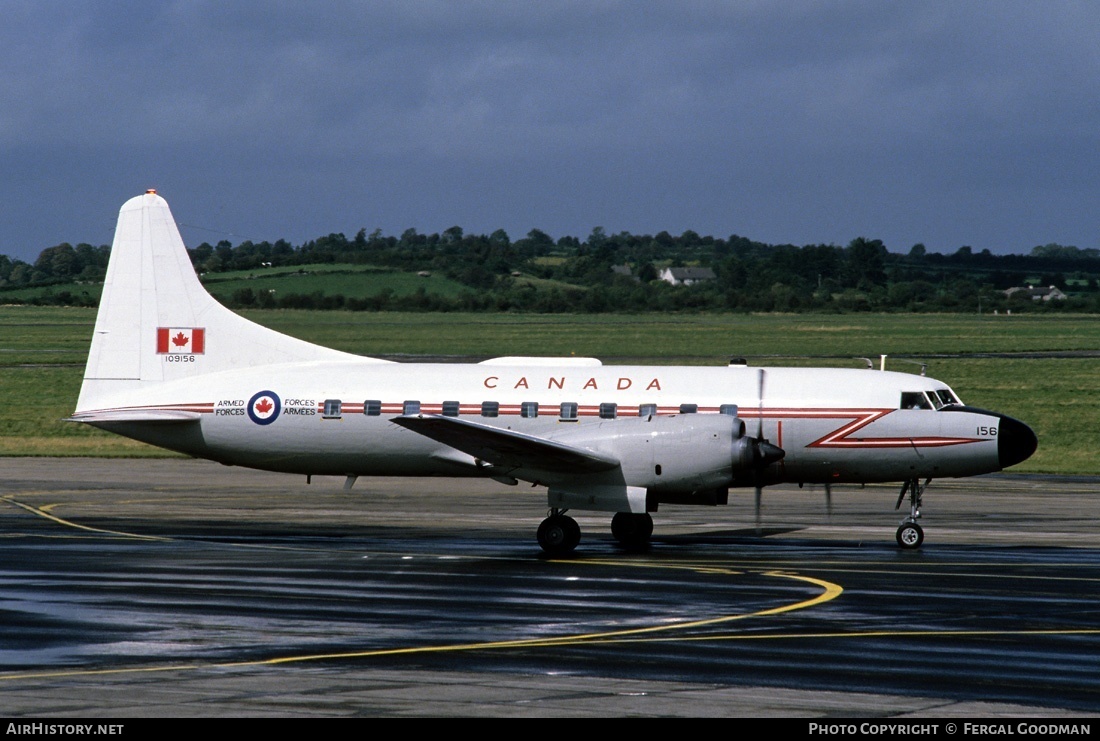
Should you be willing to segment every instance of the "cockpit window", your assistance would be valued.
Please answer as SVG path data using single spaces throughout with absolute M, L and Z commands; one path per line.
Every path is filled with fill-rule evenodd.
M 937 392 L 935 392 L 938 396 L 943 405 L 957 405 L 961 403 L 949 389 L 942 389 Z
M 932 409 L 932 406 L 923 392 L 902 392 L 900 409 Z

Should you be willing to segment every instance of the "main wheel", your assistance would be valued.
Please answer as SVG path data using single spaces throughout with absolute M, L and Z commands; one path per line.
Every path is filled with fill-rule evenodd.
M 611 530 L 613 535 L 620 544 L 629 548 L 637 548 L 647 544 L 653 531 L 653 524 L 652 517 L 647 513 L 638 514 L 623 512 L 614 514 L 611 524 Z
M 537 539 L 540 546 L 548 555 L 559 556 L 572 552 L 580 542 L 581 533 L 580 528 L 574 519 L 564 515 L 551 515 L 542 522 L 537 531 Z
M 904 549 L 914 549 L 919 548 L 923 541 L 924 535 L 922 528 L 914 522 L 905 522 L 898 528 L 896 536 L 897 542 L 900 547 Z

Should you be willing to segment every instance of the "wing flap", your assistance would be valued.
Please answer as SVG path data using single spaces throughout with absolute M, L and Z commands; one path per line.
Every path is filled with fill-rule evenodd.
M 555 471 L 594 472 L 609 470 L 620 465 L 618 458 L 606 454 L 559 443 L 549 439 L 461 419 L 436 415 L 409 415 L 393 418 L 394 423 L 498 467 L 512 469 L 520 468 Z

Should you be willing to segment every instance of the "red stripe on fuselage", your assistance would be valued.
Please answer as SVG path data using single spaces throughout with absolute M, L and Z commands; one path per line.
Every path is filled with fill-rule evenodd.
M 852 421 L 832 431 L 826 435 L 808 444 L 807 448 L 838 448 L 849 449 L 872 448 L 923 447 L 942 447 L 983 441 L 981 438 L 929 437 L 879 438 L 852 438 L 855 433 L 896 410 L 890 409 L 866 410 L 765 410 L 762 416 L 768 418 L 852 419 Z M 753 416 L 761 416 L 759 412 Z
M 743 419 L 777 420 L 778 429 L 778 445 L 782 447 L 782 419 L 846 420 L 844 424 L 806 445 L 807 448 L 861 449 L 912 447 L 941 447 L 985 441 L 981 438 L 945 437 L 940 436 L 859 438 L 853 436 L 859 431 L 896 410 L 892 409 L 848 409 L 777 408 L 765 409 L 739 408 L 738 416 Z M 134 406 L 95 410 L 99 412 L 147 411 L 157 410 L 186 411 L 207 414 L 214 413 L 214 402 Z M 383 415 L 398 415 L 403 413 L 404 405 L 400 402 L 383 402 L 380 409 Z M 498 416 L 520 416 L 520 404 L 500 404 Z M 461 404 L 459 413 L 469 416 L 480 415 L 481 405 Z M 442 403 L 420 403 L 421 413 L 442 413 Z M 599 415 L 599 406 L 586 406 L 578 407 L 578 416 L 591 417 Z M 348 402 L 341 409 L 346 414 L 360 414 L 363 410 L 362 403 Z M 679 406 L 657 406 L 657 415 L 680 415 Z M 618 417 L 637 415 L 638 406 L 624 406 L 617 408 Z M 711 414 L 718 413 L 718 407 L 699 407 L 698 413 Z M 539 415 L 547 418 L 553 415 Z

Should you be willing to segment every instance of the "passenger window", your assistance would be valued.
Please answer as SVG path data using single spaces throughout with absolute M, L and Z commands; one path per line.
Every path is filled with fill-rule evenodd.
M 721 404 L 719 410 L 720 414 L 730 416 L 736 417 L 738 414 L 738 405 L 734 404 Z
M 681 404 L 679 410 L 681 414 L 692 414 L 697 413 L 698 409 L 697 404 Z
M 538 402 L 521 402 L 520 416 L 523 418 L 534 418 L 538 416 Z
M 442 405 L 442 412 L 443 416 L 451 417 L 455 417 L 459 416 L 459 411 L 460 405 L 458 401 L 444 401 Z
M 481 416 L 494 418 L 499 416 L 499 403 L 495 401 L 486 401 L 482 403 Z
M 657 404 L 640 404 L 639 407 L 639 417 L 647 417 L 651 416 L 656 415 L 657 411 Z
M 599 417 L 602 419 L 615 419 L 617 415 L 617 404 L 613 403 L 601 403 L 599 409 Z
M 381 413 L 381 400 L 368 400 L 363 402 L 363 414 L 369 416 L 379 416 Z
M 341 401 L 336 399 L 326 399 L 323 404 L 323 418 L 328 419 L 337 419 L 341 417 Z
M 932 409 L 931 405 L 923 392 L 902 392 L 900 409 Z
M 403 414 L 407 415 L 414 414 L 418 414 L 420 411 L 420 402 L 416 400 L 407 400 L 403 402 Z
M 578 417 L 578 405 L 574 402 L 563 402 L 560 406 L 560 419 L 563 421 L 576 421 Z

